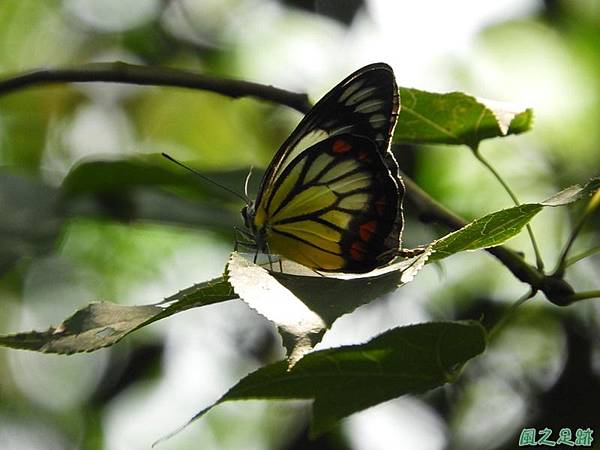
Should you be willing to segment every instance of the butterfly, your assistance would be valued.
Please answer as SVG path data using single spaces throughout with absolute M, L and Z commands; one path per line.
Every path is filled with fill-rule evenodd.
M 403 224 L 402 203 L 404 188 L 395 159 L 390 150 L 390 142 L 400 107 L 398 90 L 392 68 L 384 63 L 374 63 L 361 68 L 344 79 L 316 103 L 281 146 L 266 170 L 254 202 L 249 201 L 242 211 L 247 231 L 258 251 L 282 256 L 319 272 L 365 273 L 389 262 L 398 254 Z

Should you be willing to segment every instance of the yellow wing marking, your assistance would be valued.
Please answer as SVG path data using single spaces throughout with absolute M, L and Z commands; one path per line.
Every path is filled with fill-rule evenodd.
M 321 249 L 314 247 L 294 238 L 283 235 L 276 232 L 270 232 L 268 238 L 270 249 L 274 252 L 308 267 L 315 269 L 330 270 L 332 271 L 342 269 L 345 265 L 345 261 L 343 257 L 333 254 Z
M 357 172 L 335 182 L 330 183 L 328 187 L 332 190 L 338 193 L 343 194 L 352 191 L 360 189 L 365 189 L 370 187 L 372 183 L 372 174 L 366 172 Z
M 327 154 L 322 154 L 315 158 L 312 164 L 306 174 L 304 181 L 305 184 L 309 184 L 315 182 L 315 179 L 327 165 L 332 161 L 332 157 Z
M 306 149 L 327 138 L 330 135 L 325 131 L 321 129 L 315 129 L 303 136 L 301 140 L 285 155 L 276 171 L 273 175 L 273 180 L 277 180 L 281 174 L 290 163 Z
M 307 243 L 306 245 L 311 245 L 335 254 L 341 254 L 341 249 L 339 243 L 341 236 L 338 232 L 329 228 L 324 225 L 317 222 L 307 220 L 293 223 L 274 226 L 273 229 L 276 233 L 281 233 L 288 234 Z M 332 232 L 331 234 L 328 230 Z
M 337 178 L 358 168 L 360 166 L 356 161 L 348 159 L 349 160 L 344 160 L 332 166 L 318 181 L 322 183 L 328 183 Z
M 343 198 L 340 200 L 339 207 L 343 209 L 354 210 L 362 210 L 366 209 L 365 206 L 369 204 L 371 197 L 368 193 L 356 193 Z
M 266 201 L 270 201 L 269 210 L 270 215 L 274 214 L 279 208 L 286 198 L 290 192 L 295 186 L 302 171 L 302 169 L 306 163 L 306 159 L 300 162 L 294 168 L 282 181 L 280 185 L 277 190 L 273 194 L 272 199 Z
M 303 216 L 331 206 L 337 201 L 336 195 L 330 190 L 323 186 L 313 186 L 303 190 L 297 194 L 279 211 L 272 216 L 272 223 L 275 224 L 279 221 L 299 216 Z
M 352 218 L 351 214 L 338 210 L 331 210 L 321 215 L 320 217 L 325 220 L 335 225 L 341 229 L 347 229 L 350 222 Z

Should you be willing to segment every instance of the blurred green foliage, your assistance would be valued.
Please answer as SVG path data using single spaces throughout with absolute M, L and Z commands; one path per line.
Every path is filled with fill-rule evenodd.
M 159 152 L 167 152 L 240 192 L 249 166 L 264 167 L 301 116 L 282 107 L 248 99 L 234 100 L 202 91 L 100 84 L 75 84 L 32 88 L 0 96 L 0 334 L 49 327 L 91 301 L 104 300 L 123 305 L 155 303 L 182 288 L 219 275 L 233 245 L 233 227 L 240 224 L 238 202 L 158 158 Z M 438 76 L 446 90 L 468 92 L 480 97 L 517 102 L 535 109 L 535 127 L 531 133 L 483 142 L 480 149 L 525 202 L 536 202 L 568 186 L 598 175 L 600 164 L 600 13 L 593 0 L 531 2 L 531 10 L 507 11 L 492 24 L 482 20 L 469 57 L 450 54 L 431 71 L 428 65 L 405 56 L 427 35 L 400 41 L 375 14 L 375 3 L 334 14 L 341 2 L 314 6 L 303 12 L 282 2 L 196 1 L 3 0 L 0 4 L 0 77 L 36 68 L 115 60 L 181 68 L 309 91 L 314 99 L 357 66 L 390 57 L 400 82 L 413 65 Z M 212 402 L 248 372 L 276 359 L 281 349 L 271 326 L 234 301 L 172 318 L 134 335 L 109 350 L 66 358 L 0 349 L 0 444 L 2 448 L 92 449 L 144 448 Z M 521 427 L 600 428 L 596 404 L 600 394 L 600 372 L 597 361 L 600 326 L 598 306 L 590 300 L 562 310 L 537 297 L 514 313 L 485 354 L 466 367 L 457 387 L 435 390 L 418 401 L 437 418 L 448 449 L 513 449 Z M 364 324 L 377 325 L 380 331 L 413 320 L 481 319 L 491 327 L 526 290 L 496 261 L 480 252 L 457 255 L 444 261 L 441 278 L 432 268 L 407 289 L 359 310 L 346 336 L 357 340 Z M 511 201 L 465 147 L 401 145 L 396 150 L 402 169 L 439 201 L 470 219 L 511 206 Z M 244 405 L 229 409 L 224 405 L 161 448 L 307 448 L 307 417 L 300 406 Z M 583 205 L 541 213 L 533 222 L 545 261 L 551 266 Z M 579 290 L 598 289 L 599 260 L 597 254 L 569 268 L 569 281 Z M 377 448 L 358 443 L 349 427 L 360 427 L 360 415 L 314 443 L 322 448 Z M 405 240 L 409 246 L 429 242 L 446 232 L 420 223 L 412 206 L 407 204 Z M 600 219 L 595 213 L 575 243 L 574 254 L 598 246 Z M 528 239 L 522 234 L 510 244 L 533 260 Z M 415 20 L 408 6 L 393 28 Z M 417 417 L 402 438 L 423 430 Z M 252 177 L 251 197 L 262 175 Z

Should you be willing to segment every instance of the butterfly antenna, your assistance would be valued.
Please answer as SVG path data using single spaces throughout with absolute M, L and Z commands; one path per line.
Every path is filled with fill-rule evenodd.
M 252 174 L 253 168 L 253 166 L 251 166 L 248 174 L 245 181 L 244 187 L 244 191 L 246 198 L 247 203 L 249 199 L 248 192 L 248 188 L 250 179 Z
M 165 153 L 162 153 L 162 156 L 174 163 L 197 175 L 206 181 L 211 183 L 219 187 L 241 199 L 247 203 L 248 199 L 232 189 L 208 177 L 188 166 L 180 162 L 169 155 Z

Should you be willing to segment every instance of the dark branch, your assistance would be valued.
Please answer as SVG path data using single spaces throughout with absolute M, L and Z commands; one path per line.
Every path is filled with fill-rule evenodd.
M 172 68 L 140 66 L 119 62 L 112 63 L 95 63 L 75 67 L 58 69 L 37 69 L 0 80 L 0 96 L 31 86 L 57 83 L 80 82 L 111 82 L 131 84 L 181 87 L 211 91 L 234 98 L 245 97 L 252 97 L 285 105 L 304 113 L 310 111 L 311 105 L 306 94 L 295 93 L 270 86 L 239 80 L 223 79 Z M 542 291 L 551 302 L 561 306 L 565 306 L 579 299 L 570 285 L 561 278 L 547 275 L 527 263 L 520 254 L 503 246 L 486 249 L 499 260 L 520 280 L 530 285 L 534 291 Z M 417 207 L 424 222 L 438 222 L 453 230 L 463 227 L 467 222 L 438 203 L 422 190 L 409 178 L 403 175 L 408 197 Z
M 306 94 L 295 93 L 274 87 L 246 81 L 218 78 L 173 68 L 142 66 L 119 62 L 113 63 L 95 63 L 66 68 L 46 69 L 38 69 L 8 77 L 0 80 L 0 96 L 16 90 L 38 85 L 74 82 L 110 82 L 143 85 L 170 86 L 204 90 L 214 92 L 234 98 L 245 97 L 252 97 L 288 106 L 305 114 L 311 106 Z

